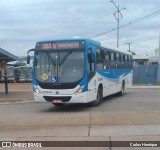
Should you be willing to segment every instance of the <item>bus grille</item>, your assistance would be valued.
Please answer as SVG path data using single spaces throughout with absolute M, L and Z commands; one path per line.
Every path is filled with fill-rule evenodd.
M 72 96 L 59 97 L 54 97 L 56 96 L 52 97 L 48 96 L 44 96 L 44 98 L 46 101 L 51 102 L 56 99 L 57 100 L 62 100 L 62 102 L 66 102 L 70 101 L 71 97 Z

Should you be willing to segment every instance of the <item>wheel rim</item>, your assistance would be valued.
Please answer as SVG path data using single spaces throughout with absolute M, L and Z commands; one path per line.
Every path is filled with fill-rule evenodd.
M 100 93 L 98 92 L 96 101 L 94 102 L 98 103 L 100 100 Z

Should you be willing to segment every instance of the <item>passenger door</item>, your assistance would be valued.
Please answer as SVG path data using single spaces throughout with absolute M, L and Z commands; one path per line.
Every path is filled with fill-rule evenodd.
M 96 48 L 93 46 L 89 46 L 88 49 L 88 102 L 95 100 L 96 100 L 97 95 L 96 86 L 96 80 L 95 75 L 96 77 L 95 66 L 96 56 L 95 51 L 96 53 Z

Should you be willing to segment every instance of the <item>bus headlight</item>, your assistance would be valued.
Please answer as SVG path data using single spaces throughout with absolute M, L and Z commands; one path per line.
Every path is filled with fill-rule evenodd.
M 42 94 L 40 90 L 38 89 L 39 88 L 34 86 L 34 91 L 38 94 Z
M 75 93 L 75 94 L 79 94 L 82 93 L 83 90 L 85 86 L 84 85 L 80 87 L 79 88 Z

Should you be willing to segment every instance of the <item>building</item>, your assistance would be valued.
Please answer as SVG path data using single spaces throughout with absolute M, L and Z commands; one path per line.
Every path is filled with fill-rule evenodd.
M 21 61 L 18 57 L 1 48 L 0 49 L 0 78 L 2 74 L 1 73 L 3 70 L 5 77 L 5 93 L 8 94 L 8 89 L 7 74 L 7 63 L 13 61 Z
M 151 56 L 150 58 L 149 56 L 148 64 L 153 64 L 151 65 L 158 64 L 158 57 L 156 56 Z
M 148 56 L 137 55 L 133 55 L 133 67 L 136 67 L 146 65 L 148 64 L 149 58 Z

